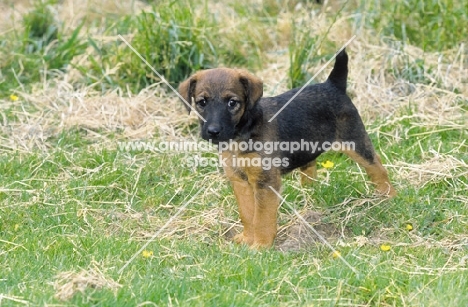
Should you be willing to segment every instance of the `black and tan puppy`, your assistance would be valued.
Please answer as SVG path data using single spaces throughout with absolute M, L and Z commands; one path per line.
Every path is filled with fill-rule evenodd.
M 356 108 L 346 93 L 348 56 L 343 50 L 336 58 L 334 67 L 326 82 L 305 87 L 294 99 L 290 100 L 300 89 L 294 89 L 275 97 L 263 97 L 263 84 L 261 80 L 245 71 L 225 68 L 205 70 L 196 73 L 179 86 L 179 92 L 186 101 L 195 103 L 195 109 L 206 121 L 200 120 L 202 138 L 211 141 L 219 146 L 224 169 L 232 184 L 239 207 L 240 217 L 244 227 L 243 232 L 234 238 L 236 242 L 245 243 L 255 248 L 268 247 L 272 245 L 276 236 L 278 197 L 272 189 L 279 191 L 281 186 L 281 175 L 300 167 L 303 182 L 316 176 L 316 158 L 327 149 L 341 150 L 364 168 L 380 194 L 393 197 L 396 193 L 389 181 L 387 173 L 373 147 Z M 290 101 L 280 113 L 276 113 Z

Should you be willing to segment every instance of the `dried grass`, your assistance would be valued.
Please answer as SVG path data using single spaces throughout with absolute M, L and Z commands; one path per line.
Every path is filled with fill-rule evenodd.
M 30 303 L 30 302 L 25 300 L 20 297 L 15 296 L 11 296 L 0 293 L 0 305 L 2 305 L 2 302 L 5 301 L 5 302 L 10 301 L 16 303 L 15 305 L 21 304 L 24 305 L 28 306 Z
M 434 151 L 429 151 L 434 156 L 420 164 L 413 164 L 402 161 L 396 161 L 394 167 L 397 171 L 396 173 L 401 179 L 406 181 L 417 187 L 422 187 L 430 183 L 435 183 L 443 181 L 449 182 L 447 180 L 466 178 L 468 175 L 468 165 L 466 162 L 451 155 L 438 153 Z M 465 185 L 465 189 L 467 189 L 468 185 L 461 180 L 457 182 Z
M 56 291 L 55 298 L 64 301 L 71 299 L 75 294 L 79 292 L 83 293 L 87 290 L 92 289 L 104 289 L 104 288 L 115 291 L 121 287 L 121 285 L 105 275 L 98 267 L 97 263 L 93 262 L 88 270 L 82 270 L 78 272 L 74 271 L 61 272 L 57 275 L 53 284 L 55 291 Z
M 196 136 L 187 135 L 188 126 L 196 120 L 193 114 L 190 118 L 180 102 L 169 94 L 159 85 L 141 92 L 135 96 L 125 97 L 119 90 L 104 95 L 100 95 L 87 88 L 80 90 L 73 90 L 71 85 L 62 81 L 55 87 L 47 87 L 31 93 L 21 92 L 17 93 L 20 98 L 19 105 L 25 100 L 40 112 L 23 110 L 18 116 L 19 121 L 0 127 L 0 131 L 6 136 L 1 146 L 9 150 L 14 149 L 27 151 L 37 147 L 47 151 L 46 140 L 50 137 L 56 135 L 65 129 L 78 128 L 88 130 L 88 136 L 100 140 L 103 145 L 106 141 L 105 136 L 110 133 L 118 132 L 119 138 L 130 140 L 135 139 L 155 140 L 156 138 L 167 141 L 196 140 Z
M 63 24 L 66 26 L 65 31 L 73 31 L 85 19 L 89 25 L 94 21 L 104 19 L 108 15 L 115 15 L 120 16 L 130 14 L 137 14 L 142 11 L 147 10 L 151 7 L 142 1 L 124 1 L 102 0 L 66 0 L 58 2 L 56 5 L 50 7 L 58 20 L 67 22 Z M 22 25 L 21 21 L 24 14 L 33 9 L 37 1 L 31 0 L 9 0 L 0 2 L 0 35 L 7 32 L 21 29 Z

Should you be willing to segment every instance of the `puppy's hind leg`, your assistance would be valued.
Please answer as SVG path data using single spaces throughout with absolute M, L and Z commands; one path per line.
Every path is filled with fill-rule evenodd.
M 310 184 L 316 181 L 317 176 L 317 172 L 316 161 L 315 159 L 304 166 L 300 168 L 301 181 L 301 185 L 305 185 Z
M 380 158 L 375 151 L 370 139 L 359 116 L 354 108 L 348 110 L 347 116 L 343 116 L 340 122 L 337 138 L 338 141 L 342 141 L 342 147 L 340 151 L 346 154 L 352 159 L 364 168 L 366 172 L 375 186 L 378 193 L 390 197 L 396 196 L 396 192 L 389 180 L 387 172 L 383 166 Z
M 357 163 L 363 167 L 373 183 L 376 187 L 376 191 L 380 194 L 385 196 L 392 197 L 396 195 L 396 191 L 391 184 L 386 170 L 382 165 L 380 157 L 373 150 L 371 157 L 363 155 L 357 151 L 349 150 L 345 150 L 344 153 L 346 154 Z

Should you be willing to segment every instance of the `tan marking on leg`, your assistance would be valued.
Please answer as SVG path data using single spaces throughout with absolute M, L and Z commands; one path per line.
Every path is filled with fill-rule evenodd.
M 235 196 L 237 200 L 240 218 L 243 225 L 243 232 L 239 234 L 234 237 L 234 241 L 237 243 L 244 243 L 250 245 L 254 244 L 254 226 L 255 202 L 254 193 L 252 188 L 248 182 L 235 181 L 231 181 L 234 191 Z
M 228 152 L 222 152 L 222 159 L 226 159 L 226 164 L 224 168 L 226 175 L 230 181 L 234 191 L 238 206 L 240 218 L 243 225 L 243 232 L 242 232 L 234 237 L 234 241 L 237 243 L 246 243 L 244 244 L 252 245 L 254 241 L 254 234 L 253 223 L 255 208 L 255 203 L 254 192 L 249 182 L 241 178 L 236 174 L 232 165 L 232 154 Z
M 252 153 L 244 154 L 236 153 L 236 158 L 243 158 L 247 164 L 243 167 L 233 167 L 233 154 L 228 152 L 223 152 L 222 159 L 227 158 L 225 169 L 227 175 L 231 180 L 236 198 L 238 202 L 240 218 L 244 227 L 243 232 L 235 237 L 235 242 L 245 243 L 256 249 L 272 247 L 277 231 L 277 212 L 279 204 L 278 196 L 269 188 L 270 184 L 275 190 L 280 191 L 281 179 L 279 170 L 275 169 L 271 169 L 265 175 L 265 170 L 259 165 L 252 166 L 251 160 L 257 158 L 263 158 L 257 153 Z M 239 169 L 245 174 L 247 178 L 241 178 L 238 174 Z
M 253 223 L 254 227 L 254 244 L 251 246 L 256 249 L 267 248 L 272 246 L 277 233 L 277 212 L 279 204 L 278 196 L 269 188 L 255 189 L 255 196 L 256 202 L 254 219 Z M 274 186 L 275 190 L 279 191 L 279 186 Z
M 346 154 L 353 160 L 364 168 L 371 180 L 375 185 L 378 193 L 389 197 L 392 197 L 396 195 L 396 191 L 390 183 L 386 169 L 382 165 L 380 157 L 374 152 L 374 159 L 373 163 L 370 163 L 357 153 L 354 151 L 342 151 Z
M 258 249 L 263 248 L 268 248 L 272 246 L 277 233 L 277 212 L 279 204 L 279 200 L 277 196 L 268 186 L 272 186 L 276 191 L 279 191 L 281 187 L 281 178 L 279 170 L 272 168 L 265 173 L 261 166 L 252 166 L 244 168 L 245 173 L 247 174 L 248 180 L 254 191 L 255 205 L 253 224 L 254 234 L 254 241 L 252 248 Z M 250 159 L 258 157 L 260 156 L 255 153 L 250 153 L 242 156 Z
M 306 165 L 300 168 L 301 174 L 300 172 L 301 178 L 301 185 L 305 185 L 310 184 L 316 181 L 317 175 L 317 173 L 316 160 L 310 162 Z

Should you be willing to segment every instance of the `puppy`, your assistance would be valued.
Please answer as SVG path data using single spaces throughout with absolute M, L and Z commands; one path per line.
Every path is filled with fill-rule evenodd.
M 275 192 L 281 189 L 281 176 L 299 167 L 303 183 L 313 180 L 316 175 L 316 159 L 322 152 L 331 149 L 343 152 L 363 167 L 374 184 L 378 193 L 393 197 L 396 193 L 389 180 L 387 173 L 373 147 L 357 110 L 346 93 L 348 67 L 348 56 L 344 50 L 336 58 L 335 64 L 328 78 L 324 83 L 311 85 L 302 89 L 296 88 L 275 97 L 263 97 L 263 84 L 261 80 L 244 70 L 222 68 L 199 71 L 179 85 L 179 92 L 186 102 L 194 102 L 196 112 L 204 118 L 200 120 L 201 137 L 218 145 L 224 170 L 231 183 L 238 203 L 240 216 L 243 226 L 243 231 L 233 239 L 239 243 L 244 243 L 254 248 L 270 247 L 274 242 L 277 230 L 277 211 L 279 200 Z M 189 113 L 193 106 L 187 104 Z

